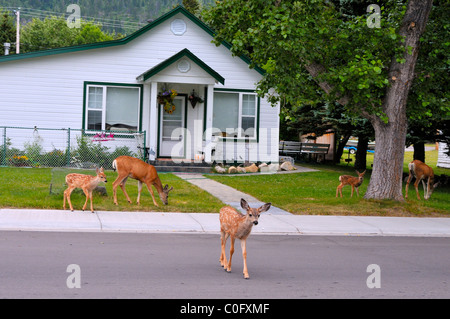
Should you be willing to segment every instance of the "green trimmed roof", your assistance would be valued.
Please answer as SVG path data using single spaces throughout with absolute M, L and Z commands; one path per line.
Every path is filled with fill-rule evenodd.
M 174 63 L 184 57 L 187 57 L 199 66 L 210 75 L 217 81 L 222 84 L 224 84 L 225 80 L 222 76 L 210 67 L 200 59 L 187 49 L 183 49 L 183 50 L 164 61 L 147 71 L 137 77 L 138 79 L 141 78 L 141 80 L 145 81 L 155 75 L 161 71 Z
M 0 56 L 0 63 L 5 62 L 46 56 L 80 51 L 124 45 L 176 15 L 176 14 L 181 13 L 202 29 L 213 37 L 215 36 L 215 32 L 203 22 L 184 8 L 181 6 L 177 6 L 177 7 L 130 35 L 120 39 L 116 40 L 79 45 L 39 51 L 30 52 L 28 53 L 16 54 L 5 56 Z M 255 66 L 255 70 L 261 74 L 265 73 L 263 69 Z M 231 44 L 225 41 L 221 43 L 230 50 Z M 250 64 L 250 60 L 244 56 L 239 57 L 248 64 Z

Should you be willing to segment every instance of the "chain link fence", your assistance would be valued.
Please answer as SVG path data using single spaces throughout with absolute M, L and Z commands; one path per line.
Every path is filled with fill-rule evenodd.
M 47 167 L 90 168 L 103 167 L 111 170 L 113 161 L 117 156 L 126 155 L 136 157 L 145 161 L 147 157 L 147 149 L 145 144 L 146 136 L 146 131 L 94 131 L 75 129 L 58 129 L 11 127 L 0 126 L 0 166 L 25 167 Z

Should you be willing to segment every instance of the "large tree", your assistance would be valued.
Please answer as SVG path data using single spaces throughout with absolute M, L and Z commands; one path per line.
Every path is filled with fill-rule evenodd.
M 217 31 L 216 42 L 230 41 L 232 52 L 237 55 L 245 55 L 265 69 L 266 73 L 259 85 L 260 94 L 269 94 L 271 88 L 275 88 L 277 93 L 268 96 L 272 102 L 289 101 L 291 105 L 320 103 L 325 99 L 338 102 L 345 107 L 348 114 L 358 114 L 369 120 L 375 131 L 376 147 L 373 171 L 365 198 L 402 200 L 402 179 L 404 152 L 407 127 L 407 105 L 408 95 L 415 76 L 415 67 L 419 51 L 420 40 L 425 30 L 433 4 L 433 0 L 386 1 L 384 6 L 370 8 L 369 14 L 358 16 L 347 16 L 330 1 L 320 0 L 294 1 L 274 0 L 227 0 L 220 3 L 204 14 L 204 19 Z M 427 105 L 423 104 L 422 112 Z

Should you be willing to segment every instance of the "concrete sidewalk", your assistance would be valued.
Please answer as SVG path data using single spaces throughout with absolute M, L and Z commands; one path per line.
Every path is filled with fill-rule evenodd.
M 185 213 L 156 213 L 134 212 L 108 212 L 100 211 L 93 214 L 89 212 L 53 210 L 0 209 L 0 230 L 13 231 L 50 231 L 73 232 L 121 232 L 144 233 L 193 233 L 197 234 L 214 233 L 219 233 L 219 214 Z M 411 218 L 389 217 L 329 216 L 289 215 L 274 215 L 269 212 L 261 214 L 259 225 L 254 227 L 252 233 L 257 234 L 315 235 L 395 236 L 450 237 L 450 218 Z
M 217 198 L 227 205 L 229 205 L 245 213 L 240 206 L 240 199 L 243 198 L 248 202 L 251 207 L 259 207 L 265 204 L 257 199 L 245 193 L 239 191 L 229 186 L 220 183 L 211 179 L 207 178 L 201 174 L 173 173 L 175 175 L 208 192 L 213 196 Z M 291 215 L 290 213 L 272 205 L 270 212 L 273 215 Z M 239 177 L 236 178 L 245 178 L 245 176 Z

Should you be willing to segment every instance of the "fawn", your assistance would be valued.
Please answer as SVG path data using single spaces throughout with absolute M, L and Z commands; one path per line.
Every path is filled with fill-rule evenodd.
M 169 188 L 167 184 L 163 187 L 156 170 L 155 167 L 139 159 L 128 156 L 120 156 L 113 161 L 112 165 L 114 170 L 117 170 L 118 174 L 117 178 L 113 183 L 113 188 L 114 204 L 118 206 L 117 197 L 117 187 L 120 186 L 129 203 L 132 203 L 125 189 L 125 184 L 128 178 L 129 177 L 138 180 L 138 191 L 137 204 L 140 205 L 140 199 L 143 183 L 146 185 L 152 197 L 155 206 L 159 206 L 156 202 L 152 188 L 152 184 L 156 189 L 160 198 L 164 205 L 168 205 L 168 199 L 169 193 L 174 187 Z
M 405 193 L 405 199 L 409 198 L 408 197 L 408 191 L 409 185 L 413 177 L 417 178 L 414 185 L 416 191 L 417 197 L 420 201 L 420 197 L 418 189 L 418 185 L 421 180 L 423 185 L 424 191 L 424 196 L 425 200 L 429 199 L 433 191 L 440 183 L 434 183 L 434 173 L 432 168 L 422 162 L 418 160 L 414 160 L 408 164 L 409 172 L 409 176 L 406 184 Z M 427 182 L 427 189 L 425 183 L 425 179 Z
M 342 192 L 342 188 L 346 185 L 351 185 L 352 188 L 351 193 L 351 197 L 353 196 L 354 190 L 356 187 L 357 196 L 359 196 L 359 187 L 362 183 L 363 181 L 363 177 L 366 171 L 366 170 L 360 174 L 357 170 L 358 177 L 354 177 L 349 175 L 342 175 L 338 178 L 341 183 L 337 188 L 336 193 L 336 197 L 338 197 L 339 192 L 341 197 L 343 197 Z
M 245 279 L 249 279 L 246 259 L 247 255 L 246 250 L 246 241 L 251 232 L 253 225 L 257 225 L 260 214 L 270 209 L 272 203 L 267 203 L 258 208 L 251 208 L 245 200 L 241 198 L 241 207 L 247 211 L 245 216 L 230 206 L 221 207 L 220 213 L 221 243 L 221 247 L 220 264 L 227 272 L 231 272 L 232 256 L 234 252 L 234 244 L 236 238 L 240 239 L 244 263 L 243 274 Z M 227 238 L 231 236 L 230 256 L 227 262 L 225 250 Z
M 66 197 L 70 206 L 70 209 L 73 213 L 73 207 L 70 198 L 72 191 L 77 188 L 81 188 L 86 196 L 86 200 L 82 210 L 84 211 L 87 205 L 88 199 L 90 199 L 90 204 L 91 212 L 94 213 L 92 198 L 92 194 L 93 190 L 97 187 L 100 182 L 107 182 L 107 178 L 102 167 L 99 171 L 98 167 L 96 170 L 96 176 L 87 175 L 75 173 L 66 175 L 66 181 L 68 188 L 64 192 L 64 200 L 63 205 L 64 211 L 66 208 Z

